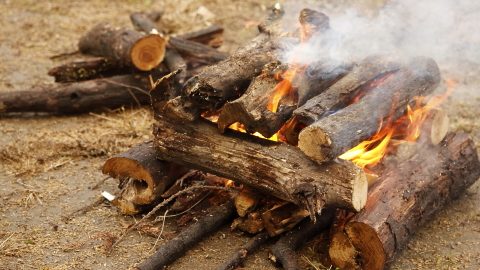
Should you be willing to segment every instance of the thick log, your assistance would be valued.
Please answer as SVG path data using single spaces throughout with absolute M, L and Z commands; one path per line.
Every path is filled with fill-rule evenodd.
M 382 175 L 370 191 L 366 207 L 336 233 L 336 244 L 330 246 L 329 254 L 334 264 L 342 269 L 367 269 L 371 270 L 382 269 L 391 262 L 395 255 L 408 241 L 417 229 L 433 217 L 435 213 L 452 200 L 458 197 L 480 177 L 480 166 L 474 142 L 465 134 L 449 134 L 441 144 L 436 146 L 428 145 L 417 145 L 417 150 L 414 156 L 390 166 Z M 350 258 L 341 250 L 345 248 L 352 250 Z
M 312 72 L 305 71 L 305 76 L 299 78 L 299 92 L 303 88 L 307 89 L 319 84 L 316 74 L 322 74 L 322 70 L 333 68 L 333 72 L 325 74 L 336 74 L 335 69 L 337 69 L 339 81 L 333 81 L 333 84 L 324 91 L 314 97 L 310 96 L 305 96 L 304 103 L 299 103 L 299 107 L 293 112 L 293 118 L 282 132 L 289 143 L 293 145 L 297 145 L 299 132 L 307 126 L 312 124 L 322 118 L 350 104 L 354 98 L 359 96 L 363 90 L 388 74 L 396 72 L 400 67 L 399 62 L 390 57 L 378 56 L 372 56 L 366 58 L 352 68 L 345 64 L 338 64 L 320 63 L 319 67 L 312 66 Z M 315 74 L 311 77 L 307 74 Z M 347 74 L 342 77 L 346 72 Z
M 261 233 L 252 237 L 247 243 L 234 253 L 232 255 L 224 264 L 217 268 L 219 270 L 230 270 L 237 269 L 237 267 L 241 266 L 243 262 L 247 257 L 249 255 L 253 253 L 261 246 L 267 242 L 271 238 L 265 233 Z
M 88 80 L 103 77 L 110 77 L 116 75 L 129 73 L 129 69 L 120 67 L 115 63 L 105 58 L 99 57 L 98 58 L 76 61 L 54 67 L 48 71 L 48 75 L 53 76 L 56 82 L 72 82 Z
M 106 174 L 112 177 L 120 180 L 122 191 L 120 195 L 124 200 L 136 205 L 150 205 L 162 199 L 161 195 L 179 178 L 183 175 L 188 172 L 188 169 L 176 164 L 159 160 L 156 157 L 156 152 L 153 146 L 153 142 L 149 141 L 140 144 L 123 153 L 114 156 L 108 159 L 104 164 L 102 168 L 102 173 Z
M 149 81 L 143 76 L 125 75 L 102 79 L 98 79 L 74 83 L 70 83 L 54 85 L 38 86 L 30 90 L 9 92 L 0 92 L 0 112 L 6 113 L 23 112 L 42 112 L 58 114 L 71 114 L 102 110 L 106 108 L 113 109 L 125 106 L 138 106 L 146 104 L 150 104 L 150 96 L 147 91 L 150 87 Z
M 264 191 L 281 199 L 292 202 L 308 209 L 310 214 L 318 213 L 326 205 L 333 205 L 350 209 L 360 210 L 365 203 L 367 190 L 367 182 L 363 171 L 351 163 L 342 161 L 329 163 L 321 166 L 304 156 L 298 148 L 286 144 L 267 141 L 245 134 L 232 131 L 223 135 L 219 134 L 215 126 L 205 121 L 197 121 L 193 123 L 173 123 L 157 114 L 157 122 L 154 126 L 155 145 L 160 158 L 195 168 L 239 182 L 260 191 Z
M 181 232 L 174 238 L 170 240 L 159 248 L 153 255 L 134 268 L 141 270 L 151 270 L 162 269 L 172 262 L 183 255 L 190 248 L 206 236 L 216 231 L 221 226 L 228 222 L 234 216 L 234 209 L 233 205 L 230 201 L 222 205 L 212 208 L 209 214 L 204 216 L 196 222 Z
M 306 220 L 299 226 L 290 231 L 280 238 L 271 248 L 272 255 L 270 257 L 271 260 L 282 265 L 283 269 L 288 270 L 299 270 L 297 255 L 295 251 L 312 239 L 330 225 L 333 219 L 334 213 L 334 209 L 325 209 L 321 215 L 317 217 L 316 222 L 312 222 L 311 220 Z
M 425 96 L 432 92 L 440 82 L 440 73 L 437 64 L 430 58 L 414 58 L 409 64 L 389 76 L 366 93 L 359 101 L 333 114 L 323 118 L 302 130 L 299 135 L 299 148 L 308 156 L 320 163 L 333 159 L 365 140 L 371 137 L 378 131 L 382 124 L 388 121 L 394 121 L 404 113 L 408 104 L 417 96 Z
M 314 62 L 306 68 L 302 70 L 298 70 L 291 86 L 283 85 L 290 83 L 284 80 L 281 82 L 275 79 L 275 75 L 285 70 L 277 63 L 272 63 L 266 66 L 261 75 L 254 78 L 247 90 L 239 99 L 226 103 L 222 109 L 218 121 L 218 126 L 222 133 L 227 127 L 236 122 L 241 122 L 249 133 L 258 132 L 268 138 L 275 134 L 285 123 L 291 116 L 293 111 L 299 106 L 303 105 L 307 100 L 323 91 L 344 75 L 348 71 L 348 67 L 344 65 L 340 66 L 331 66 L 324 63 Z M 278 87 L 290 87 L 293 94 L 287 96 L 279 101 L 278 109 L 274 111 L 270 110 L 268 106 L 272 98 Z
M 157 34 L 149 34 L 145 35 L 137 31 L 124 28 L 116 28 L 106 23 L 102 23 L 97 25 L 84 35 L 79 42 L 79 48 L 80 52 L 87 54 L 104 57 L 116 63 L 121 67 L 135 67 L 140 70 L 145 71 L 151 70 L 160 64 L 163 60 L 165 53 L 166 40 L 161 36 Z

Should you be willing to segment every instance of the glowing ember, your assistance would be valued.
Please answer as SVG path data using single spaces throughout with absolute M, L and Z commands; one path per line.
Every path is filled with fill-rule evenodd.
M 379 131 L 369 140 L 363 142 L 341 155 L 339 159 L 350 160 L 358 166 L 368 171 L 368 167 L 371 168 L 378 164 L 388 151 L 388 147 L 393 143 L 392 138 L 395 138 L 394 147 L 405 142 L 415 142 L 419 137 L 421 133 L 421 128 L 431 110 L 438 107 L 453 91 L 455 84 L 454 80 L 446 80 L 448 90 L 442 95 L 432 97 L 427 101 L 425 97 L 417 97 L 413 106 L 408 105 L 406 114 L 394 122 L 388 121 L 386 125 L 381 127 Z
M 294 78 L 298 71 L 299 67 L 296 66 L 292 68 L 284 72 L 284 73 L 279 76 L 277 74 L 276 78 L 279 79 L 277 76 L 282 78 L 282 82 L 281 80 L 275 87 L 274 92 L 270 98 L 268 103 L 267 105 L 267 109 L 272 112 L 277 112 L 280 101 L 285 97 L 289 96 L 294 93 L 292 93 L 292 82 Z

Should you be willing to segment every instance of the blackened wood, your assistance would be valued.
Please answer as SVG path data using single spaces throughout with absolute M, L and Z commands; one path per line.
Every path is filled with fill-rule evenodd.
M 299 78 L 299 89 L 314 87 L 318 84 L 317 74 L 322 75 L 323 70 L 333 69 L 334 71 L 326 74 L 335 74 L 335 69 L 337 68 L 340 79 L 334 83 L 324 91 L 314 97 L 306 96 L 307 101 L 299 106 L 293 113 L 293 118 L 289 127 L 283 132 L 288 142 L 294 145 L 298 144 L 298 134 L 303 128 L 336 111 L 351 103 L 354 98 L 361 94 L 362 90 L 366 90 L 367 86 L 386 75 L 397 71 L 400 67 L 400 63 L 392 58 L 383 56 L 372 56 L 367 58 L 350 68 L 347 64 L 324 63 L 323 66 L 320 61 L 318 67 L 312 66 L 312 72 L 306 71 L 304 76 Z M 314 74 L 310 77 L 308 74 Z M 351 68 L 351 72 L 347 70 Z M 342 77 L 344 73 L 348 73 Z
M 343 230 L 339 231 L 348 240 L 346 244 L 355 247 L 357 257 L 353 261 L 357 263 L 352 266 L 346 267 L 345 263 L 349 260 L 336 255 L 342 253 L 343 245 L 337 245 L 329 250 L 330 256 L 335 264 L 343 269 L 367 269 L 371 270 L 382 269 L 393 260 L 395 255 L 409 240 L 418 229 L 434 216 L 436 212 L 456 198 L 462 195 L 468 187 L 475 183 L 480 176 L 480 166 L 474 142 L 465 134 L 449 134 L 441 144 L 436 146 L 428 145 L 417 145 L 416 154 L 408 159 L 392 164 L 380 177 L 369 193 L 367 204 L 363 210 L 347 223 Z
M 154 126 L 155 144 L 159 157 L 179 164 L 198 169 L 233 180 L 251 187 L 259 191 L 264 191 L 281 199 L 292 202 L 308 209 L 311 214 L 317 213 L 326 205 L 333 205 L 345 208 L 360 210 L 363 206 L 366 199 L 367 187 L 366 178 L 362 170 L 349 162 L 334 162 L 320 166 L 303 155 L 298 148 L 282 143 L 277 143 L 264 140 L 249 135 L 231 131 L 223 135 L 219 134 L 215 126 L 204 121 L 200 121 L 184 123 L 173 123 L 157 114 L 157 121 Z
M 105 58 L 95 58 L 78 61 L 75 61 L 54 67 L 48 71 L 48 75 L 53 76 L 56 82 L 72 82 L 88 80 L 103 77 L 110 77 L 116 75 L 125 74 L 129 72 L 129 68 L 121 68 L 115 63 Z
M 246 89 L 251 79 L 260 73 L 265 64 L 275 61 L 274 51 L 276 47 L 272 41 L 273 37 L 278 37 L 281 30 L 277 19 L 281 17 L 281 12 L 275 11 L 264 24 L 259 26 L 260 34 L 245 46 L 239 49 L 226 59 L 216 64 L 207 67 L 199 74 L 189 79 L 186 83 L 183 89 L 184 94 L 198 106 L 200 111 L 218 109 L 227 101 L 240 97 Z M 197 113 L 196 117 L 200 116 Z
M 333 209 L 325 209 L 320 216 L 316 217 L 316 222 L 312 222 L 311 220 L 306 220 L 299 226 L 288 232 L 277 241 L 271 248 L 272 257 L 271 258 L 275 262 L 281 264 L 284 270 L 300 270 L 296 250 L 301 247 L 325 229 L 328 228 L 333 220 L 334 213 Z
M 247 256 L 255 252 L 258 248 L 264 244 L 270 239 L 267 233 L 259 233 L 251 238 L 247 243 L 229 257 L 224 264 L 217 268 L 219 270 L 232 270 L 242 265 Z
M 183 255 L 192 247 L 208 235 L 218 230 L 223 225 L 227 223 L 234 215 L 235 211 L 232 203 L 230 201 L 222 205 L 212 208 L 209 213 L 181 232 L 174 238 L 170 240 L 160 247 L 154 254 L 139 265 L 134 269 L 145 270 L 151 270 L 162 269 L 172 262 Z
M 211 47 L 216 48 L 220 47 L 223 43 L 223 36 L 224 28 L 220 26 L 216 25 L 210 25 L 212 26 L 195 31 L 189 32 L 175 36 L 182 39 L 194 41 L 200 43 L 205 44 Z
M 390 75 L 379 84 L 370 89 L 359 101 L 333 114 L 323 118 L 302 130 L 299 135 L 299 141 L 298 145 L 305 154 L 319 163 L 333 159 L 365 140 L 370 138 L 378 131 L 382 124 L 388 121 L 394 121 L 404 113 L 409 103 L 413 101 L 414 97 L 428 95 L 436 88 L 440 81 L 440 70 L 433 59 L 417 57 L 412 60 L 398 71 Z
M 152 204 L 159 201 L 162 195 L 174 182 L 189 170 L 174 163 L 158 160 L 156 154 L 152 141 L 148 141 L 137 145 L 125 152 L 114 156 L 108 159 L 104 164 L 102 168 L 102 172 L 125 183 L 125 186 L 121 186 L 122 191 L 121 196 L 126 200 L 138 205 L 145 205 Z
M 150 96 L 147 91 L 150 87 L 149 81 L 144 76 L 124 75 L 102 79 L 98 79 L 74 83 L 69 83 L 53 85 L 37 86 L 29 90 L 22 91 L 0 92 L 0 112 L 8 113 L 21 112 L 42 112 L 58 114 L 71 114 L 88 112 L 93 111 L 99 111 L 106 108 L 113 109 L 125 106 L 137 106 L 150 104 Z

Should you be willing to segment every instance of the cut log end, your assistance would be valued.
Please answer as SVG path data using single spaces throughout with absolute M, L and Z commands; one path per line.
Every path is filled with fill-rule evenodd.
M 442 110 L 436 110 L 432 112 L 431 111 L 430 117 L 431 116 L 430 139 L 433 145 L 437 145 L 444 139 L 447 134 L 449 130 L 449 118 L 446 112 Z
M 314 160 L 319 162 L 331 159 L 335 157 L 330 157 L 328 149 L 332 142 L 327 134 L 321 130 L 313 128 L 307 127 L 299 134 L 298 146 L 306 155 L 310 157 Z M 323 149 L 318 149 L 320 147 Z
M 163 60 L 165 56 L 166 40 L 161 36 L 157 34 L 150 34 L 142 37 L 132 46 L 130 54 L 133 65 L 138 69 L 144 71 L 149 71 L 158 66 Z
M 352 201 L 352 205 L 354 209 L 354 210 L 359 211 L 363 209 L 366 204 L 367 199 L 368 189 L 369 183 L 367 175 L 365 173 L 364 174 L 362 169 L 358 168 L 359 173 L 356 173 L 356 177 L 354 181 L 353 180 Z
M 132 179 L 132 184 L 127 186 L 124 194 L 122 197 L 128 201 L 138 204 L 146 204 L 151 202 L 157 185 L 153 180 L 149 172 L 138 163 L 131 159 L 119 157 L 113 157 L 106 161 L 102 169 L 102 172 L 111 176 L 111 177 L 123 179 L 128 178 Z
M 386 262 L 386 254 L 383 248 L 383 246 L 374 229 L 367 225 L 361 222 L 351 222 L 346 225 L 343 232 L 338 232 L 334 234 L 329 250 L 329 255 L 333 263 L 342 269 L 384 269 Z M 361 256 L 361 254 L 368 254 L 368 256 Z

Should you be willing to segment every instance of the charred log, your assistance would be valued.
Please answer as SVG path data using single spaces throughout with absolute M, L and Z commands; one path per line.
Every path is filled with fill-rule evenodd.
M 106 108 L 113 109 L 125 106 L 138 106 L 146 104 L 150 104 L 150 96 L 147 91 L 150 87 L 148 80 L 142 76 L 123 75 L 102 79 L 98 79 L 75 83 L 69 83 L 56 85 L 38 86 L 30 90 L 0 93 L 0 112 L 6 113 L 23 112 L 42 112 L 58 114 L 71 114 L 102 110 Z
M 288 270 L 299 270 L 297 255 L 295 251 L 322 231 L 330 226 L 333 219 L 334 213 L 333 209 L 327 209 L 323 211 L 321 215 L 317 217 L 316 222 L 312 222 L 311 220 L 305 220 L 303 223 L 287 233 L 274 244 L 271 249 L 272 256 L 270 256 L 271 260 L 282 265 L 283 269 Z
M 200 241 L 206 236 L 216 231 L 221 226 L 228 222 L 234 216 L 234 208 L 232 202 L 228 202 L 211 210 L 210 214 L 203 217 L 183 231 L 179 233 L 176 237 L 170 240 L 162 246 L 150 257 L 135 268 L 141 270 L 148 270 L 163 269 L 163 268 L 183 255 L 187 250 Z
M 347 162 L 334 162 L 320 166 L 303 155 L 298 148 L 282 143 L 275 143 L 233 131 L 223 135 L 219 134 L 214 126 L 202 121 L 191 123 L 176 124 L 157 115 L 158 120 L 154 127 L 155 145 L 160 158 L 195 168 L 236 181 L 261 191 L 265 191 L 281 199 L 292 202 L 308 209 L 310 214 L 318 213 L 326 205 L 333 205 L 346 208 L 360 210 L 363 206 L 366 199 L 367 182 L 363 171 L 351 163 Z
M 232 270 L 242 265 L 243 261 L 245 260 L 247 256 L 253 253 L 261 246 L 267 242 L 271 238 L 265 233 L 261 233 L 254 236 L 243 246 L 230 257 L 224 264 L 217 268 L 219 270 Z
M 379 56 L 372 56 L 366 58 L 353 67 L 343 64 L 321 64 L 318 69 L 314 66 L 312 72 L 305 72 L 305 76 L 300 77 L 298 84 L 300 85 L 298 88 L 300 93 L 302 88 L 307 89 L 314 87 L 319 84 L 316 73 L 320 72 L 320 79 L 322 74 L 339 74 L 339 80 L 335 82 L 323 92 L 320 93 L 314 97 L 310 96 L 305 96 L 305 102 L 298 107 L 293 113 L 293 118 L 287 127 L 282 132 L 290 144 L 297 145 L 299 132 L 305 127 L 334 112 L 348 105 L 354 98 L 360 96 L 363 90 L 367 91 L 367 86 L 374 84 L 385 76 L 395 72 L 400 68 L 400 64 L 390 58 Z M 332 69 L 333 66 L 333 72 L 325 73 L 322 70 Z M 309 74 L 315 74 L 311 77 Z M 346 73 L 346 75 L 342 77 Z
M 385 265 L 391 262 L 396 253 L 405 245 L 416 230 L 431 218 L 440 208 L 459 196 L 480 177 L 480 164 L 474 143 L 466 134 L 449 134 L 441 144 L 434 147 L 429 145 L 428 150 L 417 145 L 417 150 L 415 155 L 407 160 L 392 165 L 378 180 L 369 193 L 366 207 L 336 233 L 329 251 L 330 256 L 335 265 L 343 269 L 384 269 Z M 346 248 L 352 250 L 350 258 L 342 251 Z
M 414 96 L 423 96 L 432 92 L 440 82 L 440 73 L 437 65 L 433 60 L 426 58 L 415 58 L 405 67 L 384 79 L 380 84 L 369 90 L 359 102 L 351 105 L 327 117 L 321 119 L 304 129 L 300 132 L 298 145 L 305 154 L 320 163 L 333 159 L 375 134 L 383 123 L 389 121 L 394 121 L 404 113 L 408 104 L 413 101 Z

